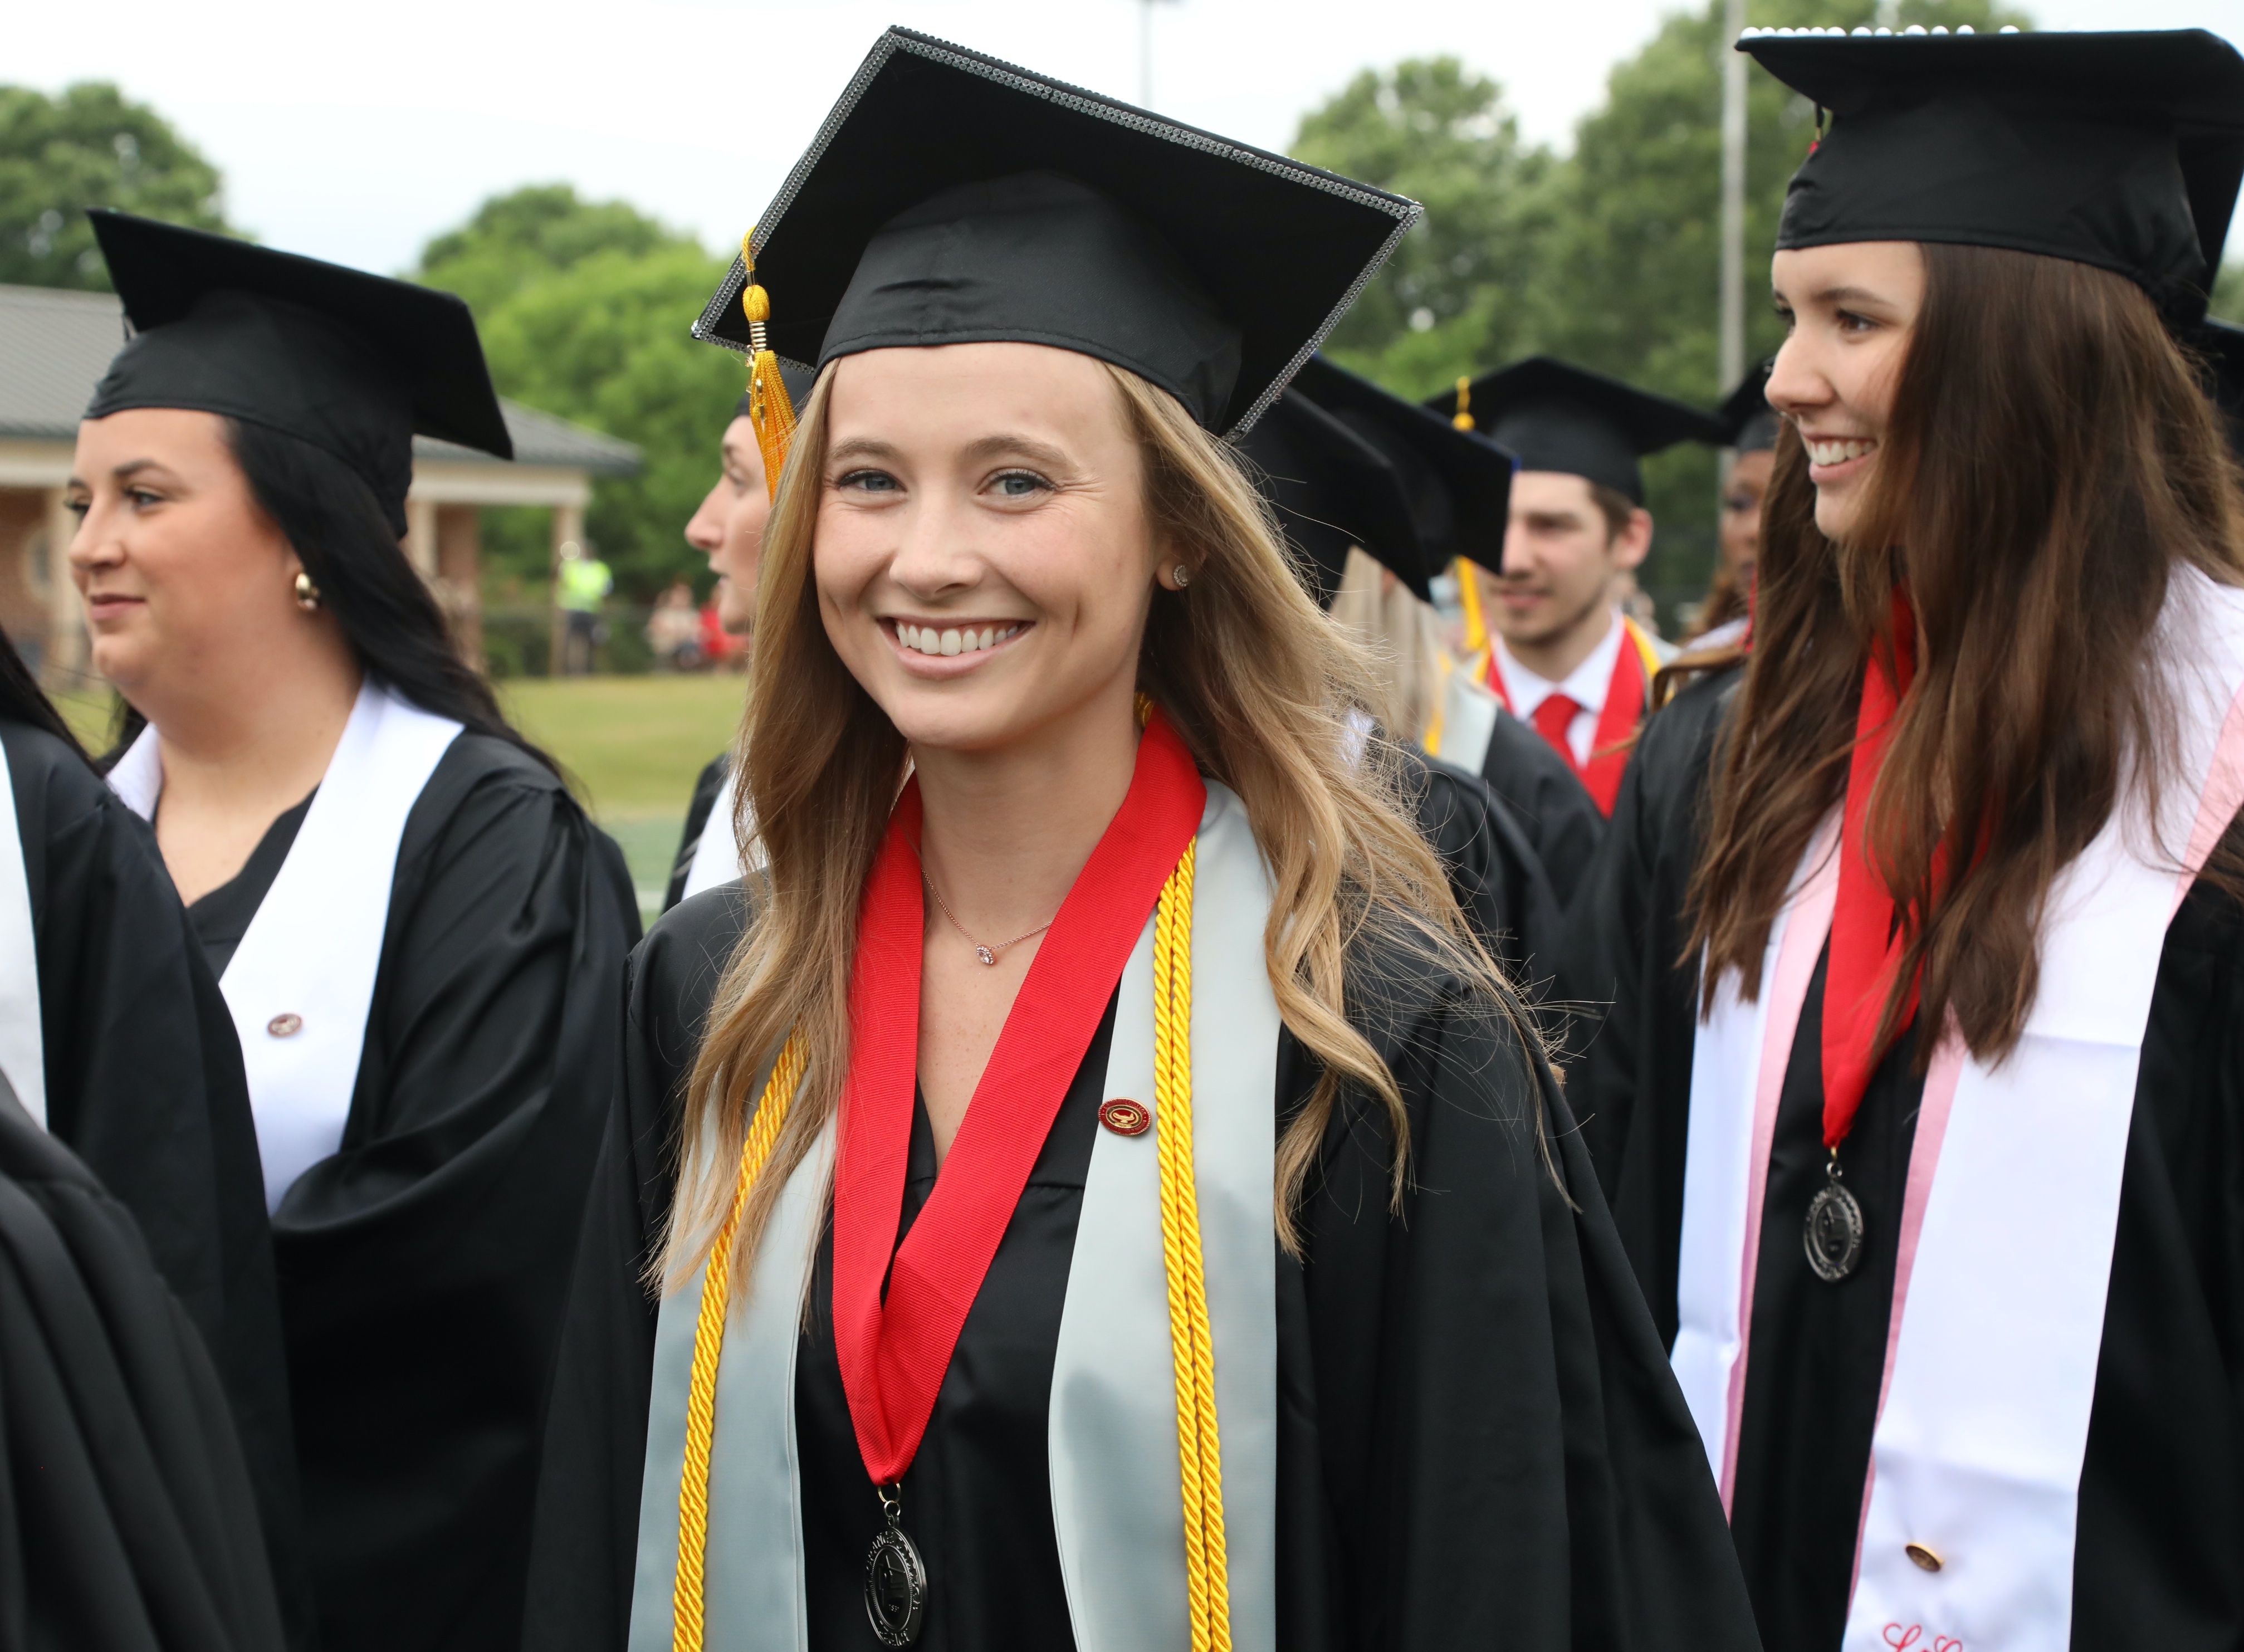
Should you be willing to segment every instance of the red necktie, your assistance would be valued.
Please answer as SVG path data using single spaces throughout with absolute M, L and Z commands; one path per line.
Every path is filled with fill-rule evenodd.
M 1531 721 L 1536 729 L 1565 762 L 1569 768 L 1578 774 L 1579 768 L 1568 736 L 1571 722 L 1582 708 L 1578 702 L 1562 693 L 1553 693 L 1544 699 L 1532 713 Z

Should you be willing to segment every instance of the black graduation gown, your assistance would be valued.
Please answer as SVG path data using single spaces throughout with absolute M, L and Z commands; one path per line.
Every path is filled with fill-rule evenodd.
M 284 1642 L 250 1480 L 234 1435 L 228 1397 L 190 1313 L 158 1274 L 134 1218 L 59 1141 L 39 1129 L 0 1079 L 0 1652 L 279 1652 Z
M 299 1177 L 272 1216 L 312 1562 L 325 1649 L 510 1646 L 517 1636 L 540 1418 L 585 1188 L 618 1074 L 614 999 L 638 926 L 633 889 L 620 854 L 542 765 L 501 739 L 463 733 L 439 762 L 405 822 L 362 1055 L 340 1150 Z M 306 807 L 282 815 L 238 877 L 189 909 L 220 971 L 285 859 Z
M 0 718 L 31 908 L 39 990 L 49 1128 L 132 1215 L 156 1268 L 194 1324 L 225 1387 L 257 1498 L 293 1644 L 306 1644 L 311 1624 L 276 1286 L 253 1122 L 233 1023 L 148 830 L 77 751 L 42 728 Z
M 1308 1263 L 1279 1260 L 1279 1643 L 1290 1652 L 1362 1648 L 1752 1648 L 1755 1643 L 1704 1458 L 1554 1084 L 1511 1036 L 1446 1014 L 1450 983 L 1400 958 L 1366 962 L 1395 997 L 1396 1022 L 1374 1035 L 1409 1098 L 1414 1180 L 1402 1213 L 1389 1215 L 1384 1114 L 1355 1104 L 1337 1111 L 1304 1215 Z M 661 919 L 632 960 L 624 1087 L 595 1177 L 556 1383 L 540 1492 L 524 1645 L 538 1652 L 618 1652 L 626 1642 L 657 1304 L 642 1282 L 664 1232 L 673 1182 L 679 1095 L 716 981 L 747 921 L 745 892 L 734 884 L 693 897 Z M 939 1567 L 923 1648 L 986 1652 L 1069 1644 L 1044 1472 L 1045 1397 L 1098 1085 L 1094 1049 L 1052 1134 L 963 1335 L 921 1454 L 945 1466 Z M 811 1560 L 813 1646 L 870 1646 L 859 1594 L 871 1498 L 814 1339 L 797 1371 L 808 1541 L 835 1551 Z M 1281 1118 L 1308 1093 L 1311 1064 L 1287 1034 L 1276 1069 Z M 1579 1208 L 1544 1174 L 1528 1122 L 1538 1106 Z M 1002 1580 L 1003 1601 L 960 1578 Z M 933 1161 L 923 1138 L 914 1164 L 923 1178 Z
M 680 844 L 668 879 L 662 911 L 666 911 L 684 898 L 686 884 L 702 837 L 730 768 L 731 755 L 728 750 L 713 758 L 697 775 L 682 831 Z
M 1524 989 L 1550 974 L 1547 958 L 1558 937 L 1559 908 L 1522 816 L 1483 781 L 1452 765 L 1405 749 L 1402 755 L 1404 799 L 1414 806 L 1420 831 L 1443 861 L 1454 897 L 1493 954 Z
M 2207 1649 L 2244 1645 L 2244 907 L 2200 881 L 2170 924 L 2154 989 L 2125 1161 L 2102 1345 L 2079 1491 L 2073 1583 L 2073 1645 Z M 1734 1509 L 1735 1538 L 1767 1644 L 1815 1652 L 1839 1645 L 1881 1380 L 1903 1199 L 1921 1089 L 1905 1043 L 1877 1069 L 1841 1155 L 1869 1223 L 1865 1259 L 1856 1276 L 1835 1289 L 1812 1279 L 1798 1237 L 1807 1203 L 1822 1181 L 1818 1044 L 1823 965 L 1818 964 L 1781 1091 L 1768 1174 Z M 1695 683 L 1649 722 L 1624 782 L 1612 830 L 1574 913 L 1578 936 L 1560 983 L 1571 998 L 1613 1001 L 1569 1076 L 1568 1094 L 1582 1109 L 1620 1230 L 1664 1337 L 1673 1340 L 1697 971 L 1683 964 L 1683 896 L 1698 846 L 1704 787 L 1719 755 L 1739 673 Z
M 1498 715 L 1479 772 L 1494 793 L 1514 809 L 1541 863 L 1552 896 L 1561 914 L 1569 907 L 1605 829 L 1605 822 L 1587 789 L 1566 762 L 1532 727 L 1505 710 Z

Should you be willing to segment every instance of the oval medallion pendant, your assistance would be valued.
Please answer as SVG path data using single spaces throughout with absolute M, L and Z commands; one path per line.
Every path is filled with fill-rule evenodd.
M 1827 1283 L 1839 1283 L 1851 1276 L 1860 1263 L 1865 1234 L 1865 1219 L 1859 1202 L 1834 1176 L 1816 1195 L 1808 1210 L 1803 1235 L 1806 1256 L 1817 1276 Z
M 888 1525 L 875 1539 L 867 1560 L 864 1588 L 866 1610 L 875 1637 L 883 1647 L 903 1648 L 915 1644 L 921 1629 L 927 1592 L 927 1580 L 923 1562 L 909 1538 L 900 1529 L 895 1508 L 891 1505 Z

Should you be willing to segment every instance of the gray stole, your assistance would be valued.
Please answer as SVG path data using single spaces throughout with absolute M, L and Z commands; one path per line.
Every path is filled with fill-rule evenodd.
M 1268 877 L 1240 800 L 1212 781 L 1199 837 L 1193 933 L 1194 1143 L 1206 1289 L 1213 1331 L 1234 1645 L 1241 1652 L 1275 1652 L 1277 1427 L 1274 1227 L 1275 1062 L 1281 1024 L 1264 958 Z M 1102 1129 L 1095 1139 L 1076 1244 L 1098 1267 L 1071 1270 L 1056 1352 L 1050 1412 L 1052 1505 L 1075 1640 L 1081 1652 L 1162 1652 L 1189 1644 L 1174 1390 L 1153 1131 L 1129 1139 Z M 792 1177 L 756 1259 L 751 1294 L 730 1323 L 718 1383 L 706 1572 L 705 1645 L 713 1652 L 803 1652 L 808 1642 L 794 1426 L 794 1369 L 803 1298 L 830 1177 L 831 1134 Z M 657 1331 L 630 1640 L 631 1652 L 664 1652 L 670 1647 L 685 1412 L 700 1285 L 700 1276 L 661 1304 Z M 1151 919 L 1124 972 L 1103 1096 L 1153 1098 Z

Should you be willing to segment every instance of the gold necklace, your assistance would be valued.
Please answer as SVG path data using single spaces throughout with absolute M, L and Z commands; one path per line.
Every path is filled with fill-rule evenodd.
M 923 873 L 923 883 L 929 894 L 950 923 L 971 944 L 979 961 L 984 965 L 994 966 L 998 961 L 998 955 L 1013 945 L 1042 934 L 1052 927 L 1055 919 L 1023 934 L 993 945 L 982 943 L 969 932 L 946 904 L 929 877 Z

